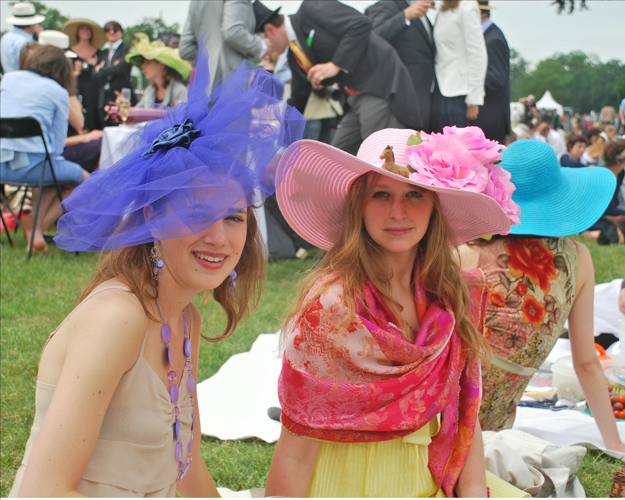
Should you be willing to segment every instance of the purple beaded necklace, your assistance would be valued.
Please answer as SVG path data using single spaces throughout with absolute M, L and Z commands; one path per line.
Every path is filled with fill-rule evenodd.
M 176 383 L 178 375 L 174 369 L 171 352 L 172 331 L 163 314 L 161 306 L 157 298 L 155 301 L 162 319 L 163 323 L 161 330 L 161 337 L 166 346 L 167 357 L 169 364 L 168 380 L 171 382 L 170 391 L 170 400 L 174 407 L 173 412 L 175 418 L 174 431 L 174 437 L 176 441 L 175 452 L 175 458 L 178 463 L 178 481 L 180 481 L 186 476 L 192 460 L 191 452 L 192 448 L 194 423 L 193 412 L 194 399 L 192 395 L 195 389 L 195 380 L 191 372 L 192 367 L 191 358 L 192 352 L 188 329 L 187 319 L 184 309 L 183 313 L 184 335 L 183 345 L 184 353 L 186 360 L 184 367 L 187 371 L 187 389 L 189 393 L 189 401 L 191 409 L 191 433 L 187 447 L 188 451 L 186 461 L 182 462 L 183 446 L 180 436 L 180 426 L 179 417 L 180 411 L 178 406 L 179 394 L 179 387 Z M 158 277 L 161 273 L 161 269 L 164 263 L 159 257 L 159 253 L 158 249 L 155 245 L 150 252 L 150 260 L 152 261 L 153 283 L 153 288 L 156 295 L 156 287 L 158 283 Z

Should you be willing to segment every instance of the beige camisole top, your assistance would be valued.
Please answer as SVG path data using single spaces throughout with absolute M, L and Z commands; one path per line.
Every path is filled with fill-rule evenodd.
M 169 391 L 152 367 L 143 357 L 145 338 L 140 354 L 132 368 L 122 376 L 107 409 L 93 453 L 78 486 L 78 492 L 90 497 L 175 497 L 179 463 L 175 460 L 174 417 L 174 406 L 170 401 Z M 22 463 L 18 471 L 9 497 L 17 497 L 28 461 L 47 411 L 53 398 L 56 386 L 36 381 L 36 413 Z M 178 400 L 181 438 L 185 455 L 191 431 L 191 411 L 186 381 L 187 371 L 182 369 L 183 373 Z M 85 300 L 104 290 L 115 289 L 130 290 L 121 286 L 109 286 L 94 291 Z

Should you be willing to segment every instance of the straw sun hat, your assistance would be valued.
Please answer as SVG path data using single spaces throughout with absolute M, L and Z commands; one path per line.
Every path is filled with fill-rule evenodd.
M 414 130 L 404 129 L 384 129 L 369 136 L 362 144 L 356 157 L 331 146 L 313 140 L 303 140 L 291 146 L 282 159 L 286 167 L 291 165 L 290 155 L 299 155 L 296 161 L 284 174 L 284 179 L 277 191 L 277 197 L 280 208 L 286 220 L 297 233 L 312 244 L 323 249 L 330 249 L 338 237 L 344 223 L 344 215 L 348 193 L 353 182 L 360 176 L 372 171 L 388 177 L 436 192 L 440 201 L 443 214 L 454 234 L 456 244 L 483 236 L 502 233 L 510 230 L 511 221 L 506 213 L 494 199 L 482 193 L 458 188 L 433 186 L 382 169 L 381 154 L 388 146 L 392 146 L 396 165 L 406 166 L 409 162 L 405 152 L 409 137 L 418 133 Z M 282 175 L 281 167 L 277 175 Z
M 151 60 L 155 60 L 174 70 L 180 74 L 184 81 L 189 77 L 192 67 L 188 62 L 181 59 L 178 50 L 167 46 L 162 41 L 155 41 L 149 42 L 149 37 L 143 33 L 135 33 L 136 42 L 128 52 L 125 58 L 127 61 L 140 68 L 145 59 Z
M 12 5 L 12 15 L 4 20 L 9 24 L 16 26 L 28 26 L 42 23 L 46 18 L 42 15 L 36 14 L 35 6 L 29 2 L 18 2 Z
M 616 186 L 616 178 L 608 168 L 596 167 L 574 168 L 561 167 L 552 147 L 543 142 L 528 140 L 520 140 L 511 144 L 502 156 L 501 167 L 511 173 L 511 181 L 517 186 L 512 198 L 521 208 L 521 224 L 512 228 L 511 234 L 519 234 L 558 237 L 568 236 L 588 229 L 600 218 L 613 196 Z
M 65 50 L 65 56 L 68 58 L 76 58 L 77 54 L 70 50 L 68 50 L 70 41 L 68 36 L 64 33 L 54 30 L 45 30 L 40 32 L 38 36 L 38 43 L 41 45 L 51 45 L 59 48 Z
M 62 31 L 70 37 L 70 46 L 75 46 L 78 42 L 78 36 L 77 32 L 79 27 L 82 25 L 88 26 L 91 30 L 92 34 L 91 45 L 96 48 L 101 48 L 107 41 L 107 39 L 104 30 L 98 24 L 93 21 L 86 19 L 77 18 L 66 21 L 63 26 Z

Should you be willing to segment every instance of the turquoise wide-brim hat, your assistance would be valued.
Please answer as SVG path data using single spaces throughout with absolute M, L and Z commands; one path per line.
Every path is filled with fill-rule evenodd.
M 511 181 L 517 187 L 511 198 L 521 207 L 521 224 L 512 228 L 509 234 L 514 234 L 559 237 L 572 235 L 590 228 L 605 211 L 614 194 L 616 186 L 616 178 L 608 168 L 598 167 L 572 168 L 561 167 L 553 148 L 546 143 L 530 140 L 520 140 L 511 144 L 503 154 L 500 166 L 511 173 Z

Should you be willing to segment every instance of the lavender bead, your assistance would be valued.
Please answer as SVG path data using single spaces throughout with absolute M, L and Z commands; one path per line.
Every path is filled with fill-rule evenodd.
M 233 287 L 232 289 L 231 287 L 230 292 L 230 296 L 233 297 L 234 297 L 235 292 Z
M 181 441 L 176 442 L 175 453 L 176 460 L 180 462 L 182 458 L 183 446 Z
M 178 440 L 180 439 L 180 423 L 179 419 L 176 419 L 175 426 L 174 425 L 175 433 L 175 439 Z
M 177 373 L 173 370 L 171 370 L 168 374 L 168 379 L 173 382 L 174 381 L 177 379 Z
M 192 395 L 190 396 L 189 397 L 189 402 L 191 407 L 193 407 L 194 403 L 194 399 Z
M 188 333 L 188 327 L 187 320 L 186 316 L 183 316 L 184 331 L 185 337 Z
M 168 324 L 164 324 L 162 327 L 161 332 L 161 337 L 163 341 L 165 344 L 169 344 L 171 340 L 172 334 L 170 326 Z
M 188 359 L 185 364 L 185 368 L 187 371 L 191 371 L 193 366 L 191 362 Z
M 195 390 L 196 385 L 195 380 L 192 374 L 190 373 L 188 373 L 187 384 L 187 388 L 189 393 L 193 393 Z
M 192 352 L 191 351 L 191 343 L 189 339 L 187 338 L 185 338 L 184 343 L 184 351 L 185 355 L 187 358 L 191 357 Z
M 233 280 L 235 280 L 237 277 L 238 276 L 235 270 L 233 270 L 229 275 L 229 277 Z
M 178 464 L 178 470 L 181 471 L 184 469 L 185 464 L 181 461 L 179 461 Z
M 189 456 L 187 456 L 186 463 L 189 464 L 192 462 L 192 458 L 189 454 Z
M 174 405 L 177 404 L 179 397 L 179 390 L 177 385 L 173 383 L 170 389 L 170 395 L 171 401 Z
M 195 430 L 194 429 L 194 421 L 193 412 L 191 415 L 192 419 L 191 426 L 191 431 Z
M 171 349 L 168 345 L 167 350 L 167 354 L 170 367 L 173 367 L 171 352 Z
M 191 434 L 190 437 L 188 445 L 188 452 L 190 455 L 192 448 L 193 438 L 193 434 Z
M 188 462 L 181 472 L 179 477 L 178 480 L 178 481 L 182 481 L 186 475 L 188 471 L 190 464 Z
M 180 411 L 178 406 L 174 406 L 174 409 L 173 414 L 175 418 L 178 418 L 179 416 Z
M 164 264 L 164 262 L 160 259 L 159 258 L 156 262 L 156 266 L 159 268 L 162 268 Z

